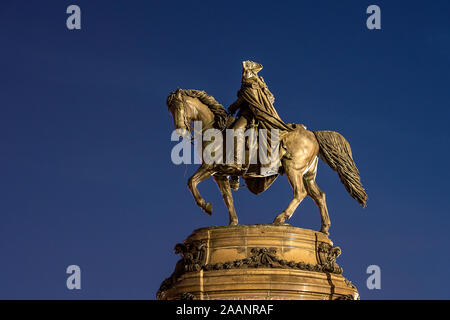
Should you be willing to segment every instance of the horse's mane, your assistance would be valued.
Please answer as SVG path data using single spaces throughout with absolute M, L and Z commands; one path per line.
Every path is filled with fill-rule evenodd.
M 229 116 L 229 115 L 225 109 L 221 104 L 216 101 L 214 97 L 201 90 L 187 89 L 177 89 L 177 91 L 173 92 L 168 96 L 167 101 L 167 106 L 170 106 L 174 100 L 179 100 L 177 97 L 178 93 L 183 94 L 190 97 L 198 99 L 209 108 L 214 115 L 215 124 L 214 125 L 215 128 L 222 130 L 226 128 Z

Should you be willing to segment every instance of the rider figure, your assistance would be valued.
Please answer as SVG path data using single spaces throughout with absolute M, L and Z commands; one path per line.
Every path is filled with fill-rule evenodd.
M 261 64 L 251 61 L 242 61 L 242 72 L 241 87 L 238 93 L 238 98 L 228 109 L 229 114 L 233 114 L 238 110 L 238 119 L 234 124 L 232 129 L 245 129 L 249 123 L 254 120 L 258 123 L 258 128 L 267 130 L 276 129 L 283 131 L 289 131 L 293 129 L 283 122 L 276 111 L 273 105 L 274 101 L 274 96 L 269 90 L 263 78 L 257 74 L 263 67 Z M 233 189 L 237 190 L 239 186 L 239 176 L 230 176 L 230 184 Z M 241 164 L 236 164 L 237 171 L 242 169 Z M 242 137 L 237 139 L 244 139 Z

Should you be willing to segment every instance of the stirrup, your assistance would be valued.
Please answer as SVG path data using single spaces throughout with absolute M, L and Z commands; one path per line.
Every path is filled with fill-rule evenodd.
M 229 181 L 231 189 L 235 190 L 236 191 L 238 190 L 240 185 L 239 176 L 237 176 L 233 175 L 232 177 L 231 175 Z

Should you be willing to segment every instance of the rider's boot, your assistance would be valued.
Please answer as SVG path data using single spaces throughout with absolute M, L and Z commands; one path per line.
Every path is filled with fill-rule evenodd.
M 233 164 L 232 166 L 234 171 L 239 174 L 243 171 L 243 166 L 242 162 L 245 162 L 245 136 L 243 131 L 242 134 L 235 135 L 236 141 L 233 140 Z M 236 122 L 233 128 L 235 130 L 242 130 L 242 131 L 246 128 L 247 124 L 247 119 L 244 117 L 240 117 Z M 239 175 L 235 175 L 231 175 L 229 180 L 230 186 L 235 191 L 239 189 Z M 243 153 L 240 158 L 238 155 L 239 150 L 241 153 L 243 148 L 244 149 Z M 240 146 L 240 148 L 237 147 Z M 241 147 L 244 146 L 244 148 Z
M 236 137 L 236 143 L 234 146 L 234 154 L 233 169 L 238 172 L 240 172 L 243 170 L 243 166 L 242 162 L 245 162 L 245 150 L 244 153 L 240 158 L 237 153 L 243 149 L 236 146 L 242 146 L 245 142 L 245 137 L 240 135 L 237 136 Z M 237 191 L 239 188 L 239 176 L 237 175 L 231 175 L 229 180 L 230 186 L 233 190 Z

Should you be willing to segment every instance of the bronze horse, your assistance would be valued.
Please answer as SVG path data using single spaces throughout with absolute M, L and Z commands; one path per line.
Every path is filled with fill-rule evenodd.
M 326 163 L 337 173 L 349 194 L 365 208 L 367 196 L 361 184 L 359 173 L 353 160 L 350 145 L 343 136 L 336 132 L 330 131 L 309 131 L 302 125 L 293 125 L 296 130 L 288 131 L 282 138 L 283 148 L 280 148 L 279 157 L 281 164 L 279 173 L 285 173 L 293 190 L 293 198 L 285 210 L 275 217 L 273 224 L 284 224 L 286 219 L 290 218 L 304 197 L 308 195 L 314 200 L 320 211 L 321 217 L 321 232 L 329 234 L 330 221 L 324 193 L 320 189 L 315 181 L 319 156 Z M 203 91 L 178 89 L 167 97 L 167 106 L 174 119 L 175 130 L 182 136 L 191 130 L 191 122 L 200 121 L 204 130 L 215 128 L 221 130 L 230 127 L 234 119 L 226 111 L 214 98 Z M 188 181 L 188 186 L 198 206 L 208 214 L 212 215 L 212 204 L 204 200 L 197 188 L 198 183 L 212 176 L 220 189 L 229 212 L 229 225 L 238 225 L 238 220 L 234 206 L 230 185 L 228 177 L 232 175 L 242 176 L 252 192 L 259 193 L 267 189 L 279 174 L 268 177 L 258 176 L 251 170 L 244 171 L 236 169 L 235 165 L 220 163 L 208 164 L 203 161 L 201 165 Z M 202 144 L 203 151 L 207 144 Z

